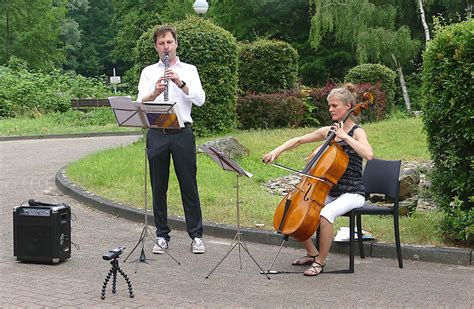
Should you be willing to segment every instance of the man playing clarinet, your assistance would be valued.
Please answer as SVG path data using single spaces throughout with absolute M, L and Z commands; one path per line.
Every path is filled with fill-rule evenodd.
M 151 251 L 159 255 L 169 248 L 170 230 L 167 223 L 167 194 L 169 175 L 170 161 L 172 157 L 176 175 L 179 182 L 180 189 L 188 233 L 192 240 L 191 245 L 192 252 L 197 254 L 206 252 L 202 237 L 203 232 L 201 208 L 196 178 L 197 169 L 196 160 L 196 149 L 192 126 L 191 110 L 193 105 L 202 106 L 205 101 L 205 93 L 202 87 L 199 75 L 195 66 L 180 61 L 176 54 L 178 43 L 176 30 L 168 25 L 158 26 L 153 35 L 154 46 L 159 56 L 160 61 L 143 69 L 139 80 L 137 101 L 155 101 L 160 102 L 168 100 L 176 103 L 186 127 L 179 129 L 150 129 L 146 139 L 153 199 L 153 209 L 157 238 L 157 242 Z

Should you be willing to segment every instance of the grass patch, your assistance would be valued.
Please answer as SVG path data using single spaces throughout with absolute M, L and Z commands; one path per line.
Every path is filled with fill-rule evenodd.
M 109 108 L 97 108 L 89 111 L 70 111 L 63 113 L 50 113 L 33 118 L 24 117 L 14 118 L 0 119 L 0 136 L 52 135 L 53 134 L 84 133 L 99 132 L 114 132 L 139 131 L 135 128 L 118 127 L 116 123 L 112 110 Z
M 68 177 L 76 183 L 101 196 L 139 208 L 143 207 L 144 142 L 140 140 L 134 144 L 93 154 L 71 164 L 67 170 Z M 254 174 L 252 179 L 240 178 L 241 220 L 243 226 L 254 227 L 256 223 L 264 224 L 264 229 L 272 230 L 273 212 L 283 197 L 273 195 L 265 190 L 261 185 L 268 180 L 285 175 L 285 171 L 264 164 L 260 161 L 263 155 L 291 137 L 309 132 L 312 128 L 236 131 L 229 135 L 233 136 L 250 150 L 250 155 L 238 161 L 245 169 Z M 425 161 L 429 159 L 421 119 L 396 119 L 364 125 L 377 158 L 385 159 L 400 159 L 408 161 Z M 204 221 L 235 225 L 235 194 L 236 174 L 221 170 L 207 155 L 198 154 L 198 182 Z M 409 217 L 401 218 L 401 239 L 404 244 L 444 245 L 437 227 L 442 217 L 441 213 L 433 212 L 418 212 Z M 364 229 L 370 231 L 380 241 L 393 242 L 393 231 L 391 218 L 367 216 L 364 221 Z M 281 164 L 300 169 L 305 165 L 303 159 L 318 145 L 305 145 L 283 154 L 278 160 Z M 183 216 L 179 187 L 172 167 L 168 197 L 169 206 L 168 211 L 169 215 Z M 339 218 L 335 225 L 335 231 L 341 226 L 349 226 L 345 218 Z M 197 145 L 222 136 L 197 138 Z M 148 197 L 151 206 L 151 193 Z

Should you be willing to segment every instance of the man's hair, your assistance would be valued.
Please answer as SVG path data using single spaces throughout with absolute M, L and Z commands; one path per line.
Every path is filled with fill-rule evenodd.
M 176 29 L 170 26 L 166 25 L 161 25 L 156 28 L 153 34 L 153 39 L 155 46 L 156 44 L 157 38 L 163 36 L 167 33 L 170 32 L 172 35 L 175 41 L 177 42 L 177 38 Z

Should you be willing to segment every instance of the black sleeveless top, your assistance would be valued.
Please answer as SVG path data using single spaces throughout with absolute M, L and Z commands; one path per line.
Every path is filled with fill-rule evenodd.
M 344 140 L 342 140 L 337 142 L 349 156 L 349 160 L 347 168 L 345 172 L 339 181 L 337 185 L 333 186 L 329 194 L 329 195 L 333 197 L 337 197 L 345 193 L 352 193 L 356 194 L 365 195 L 365 189 L 363 185 L 362 178 L 362 159 L 353 148 L 348 145 Z M 348 133 L 349 136 L 353 137 L 354 132 L 357 128 L 361 128 L 357 125 L 354 125 Z

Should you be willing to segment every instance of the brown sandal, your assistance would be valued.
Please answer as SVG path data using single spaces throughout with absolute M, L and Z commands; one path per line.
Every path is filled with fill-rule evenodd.
M 297 266 L 310 265 L 315 262 L 315 261 L 318 256 L 318 254 L 314 256 L 307 254 L 306 255 L 299 258 L 291 263 L 291 265 Z
M 304 275 L 307 276 L 316 276 L 323 272 L 325 264 L 320 264 L 319 262 L 315 261 L 314 261 L 308 269 L 304 271 Z

